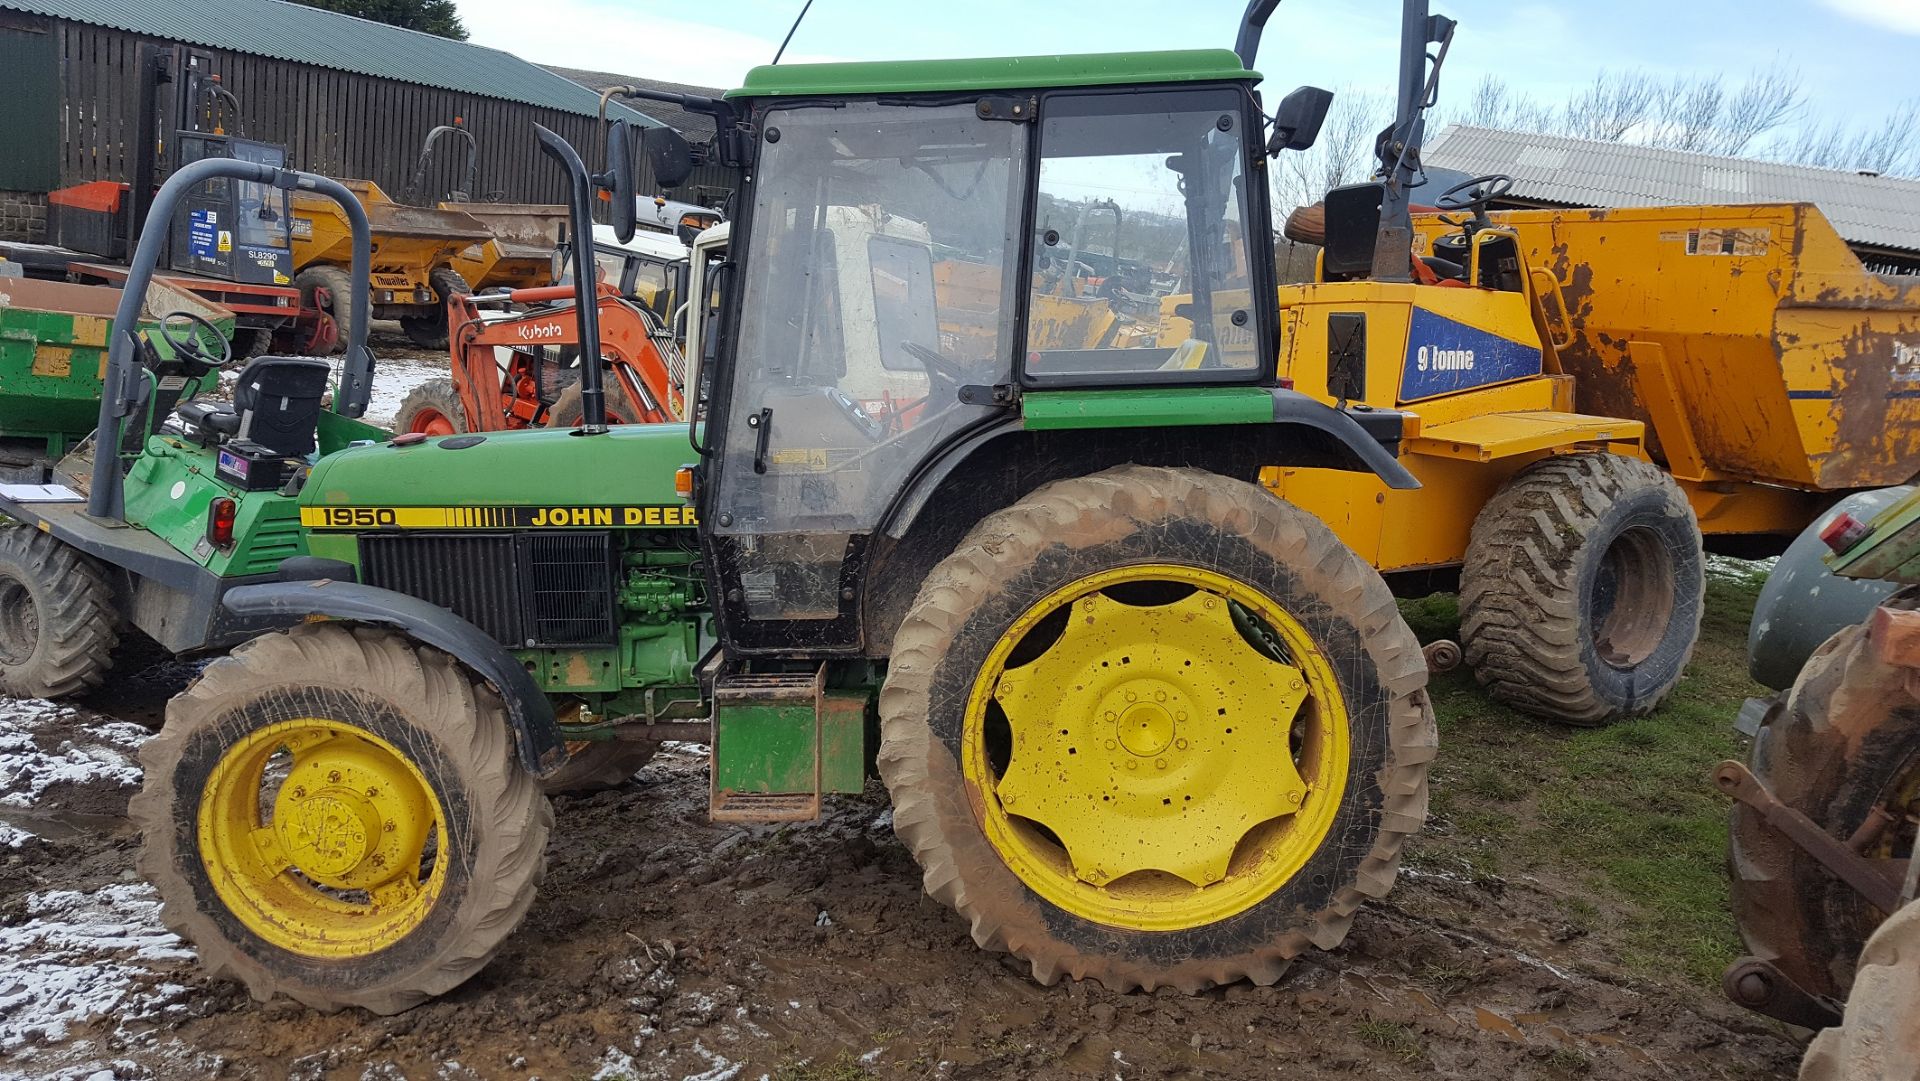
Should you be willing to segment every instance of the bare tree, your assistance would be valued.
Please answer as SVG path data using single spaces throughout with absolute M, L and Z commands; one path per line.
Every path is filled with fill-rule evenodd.
M 1706 152 L 1727 155 L 1737 155 L 1745 152 L 1754 141 L 1788 123 L 1803 112 L 1800 72 L 1776 64 L 1767 68 L 1756 70 L 1733 96 L 1725 102 L 1712 128 L 1712 136 L 1702 147 Z
M 1287 152 L 1280 158 L 1281 167 L 1273 170 L 1275 208 L 1282 213 L 1320 200 L 1328 189 L 1367 178 L 1374 170 L 1373 149 L 1377 134 L 1391 123 L 1391 102 L 1383 95 L 1366 93 L 1349 87 L 1338 92 L 1315 146 L 1305 152 Z
M 1662 88 L 1656 79 L 1640 71 L 1618 73 L 1602 70 L 1587 87 L 1576 93 L 1562 111 L 1560 124 L 1563 133 L 1571 136 L 1602 141 L 1620 141 L 1636 129 L 1646 125 L 1654 116 L 1656 102 L 1660 99 Z

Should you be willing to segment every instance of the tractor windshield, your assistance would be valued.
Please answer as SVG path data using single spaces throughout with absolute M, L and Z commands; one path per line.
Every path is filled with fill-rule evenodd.
M 961 386 L 1008 382 L 1013 351 L 1014 272 L 1018 257 L 1022 157 L 1029 130 L 1025 125 L 980 119 L 972 103 L 930 106 L 851 102 L 836 108 L 775 108 L 765 118 L 743 283 L 720 505 L 729 508 L 722 532 L 844 535 L 869 530 L 906 475 L 943 437 L 985 412 L 958 400 Z M 784 605 L 803 593 L 786 582 L 778 592 Z

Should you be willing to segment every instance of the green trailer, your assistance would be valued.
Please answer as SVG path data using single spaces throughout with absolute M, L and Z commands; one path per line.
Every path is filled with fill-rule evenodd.
M 0 280 L 0 476 L 34 483 L 44 479 L 47 467 L 95 429 L 119 289 L 22 278 Z M 145 332 L 158 327 L 162 313 L 188 312 L 199 316 L 230 338 L 234 328 L 234 313 L 158 280 L 148 290 L 137 327 Z M 168 349 L 164 335 L 150 334 L 157 349 Z

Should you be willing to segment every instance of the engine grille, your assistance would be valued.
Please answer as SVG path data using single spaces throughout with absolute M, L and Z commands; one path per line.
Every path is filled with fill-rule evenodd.
M 609 646 L 617 643 L 614 590 L 616 568 L 610 534 L 603 532 L 558 532 L 509 535 L 430 534 L 366 534 L 359 539 L 362 568 L 367 584 L 404 593 L 444 607 L 472 623 L 495 640 L 511 646 L 560 647 Z

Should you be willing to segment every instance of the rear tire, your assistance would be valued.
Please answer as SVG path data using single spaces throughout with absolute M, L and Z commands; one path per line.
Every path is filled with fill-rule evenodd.
M 429 281 L 436 298 L 436 305 L 431 314 L 401 316 L 399 321 L 409 341 L 421 349 L 442 350 L 449 346 L 449 322 L 448 301 L 451 296 L 471 294 L 472 288 L 459 273 L 449 268 L 442 267 L 430 271 Z
M 95 561 L 38 529 L 23 524 L 0 527 L 0 692 L 17 697 L 50 699 L 81 695 L 101 685 L 112 665 L 112 652 L 118 640 L 119 618 L 102 568 Z
M 353 310 L 350 274 L 346 270 L 332 265 L 313 265 L 295 275 L 293 284 L 299 290 L 302 309 L 316 310 L 332 329 L 328 330 L 310 329 L 302 335 L 307 344 L 301 351 L 322 355 L 337 355 L 345 352 L 349 329 L 361 315 Z
M 1492 696 L 1517 710 L 1589 727 L 1651 712 L 1678 683 L 1697 641 L 1705 586 L 1703 542 L 1690 506 L 1673 478 L 1649 463 L 1615 454 L 1593 453 L 1546 459 L 1522 469 L 1481 509 L 1473 526 L 1460 582 L 1464 659 Z
M 516 763 L 506 710 L 493 692 L 448 656 L 390 631 L 322 623 L 259 637 L 208 666 L 199 680 L 169 704 L 166 726 L 140 749 L 146 782 L 129 807 L 145 838 L 137 866 L 159 891 L 165 925 L 191 942 L 212 974 L 238 979 L 260 1001 L 282 993 L 320 1011 L 354 1006 L 389 1015 L 451 990 L 485 966 L 524 916 L 542 878 L 551 810 L 531 777 Z
M 1818 1034 L 1803 1061 L 1798 1081 L 1907 1081 L 1920 1076 L 1920 1026 L 1914 1022 L 1920 1015 L 1920 966 L 1914 959 L 1920 952 L 1920 905 L 1910 903 L 1876 932 L 1861 955 L 1858 976 L 1841 1025 Z
M 1876 806 L 1894 804 L 1904 814 L 1907 803 L 1920 796 L 1920 704 L 1906 690 L 1907 670 L 1881 663 L 1862 624 L 1835 633 L 1809 660 L 1783 703 L 1774 706 L 1753 743 L 1748 769 L 1783 803 L 1805 814 L 1834 837 L 1849 838 Z M 1743 941 L 1752 955 L 1772 962 L 1806 991 L 1836 999 L 1846 999 L 1860 951 L 1880 920 L 1878 912 L 1745 804 L 1734 805 L 1729 854 L 1733 909 Z M 1884 858 L 1907 857 L 1914 845 L 1911 824 L 1891 826 L 1882 841 Z M 1890 603 L 1911 608 L 1917 602 L 1912 594 Z
M 435 378 L 415 387 L 403 401 L 395 417 L 393 429 L 396 434 L 417 432 L 437 436 L 465 433 L 471 431 L 464 407 L 451 378 Z
M 881 701 L 880 772 L 893 801 L 895 831 L 922 867 L 926 891 L 965 919 L 977 944 L 1025 959 L 1038 982 L 1091 977 L 1116 990 L 1172 986 L 1190 992 L 1243 978 L 1271 985 L 1304 950 L 1337 946 L 1361 903 L 1391 890 L 1402 845 L 1425 821 L 1428 765 L 1438 748 L 1422 653 L 1382 579 L 1318 521 L 1246 483 L 1195 470 L 1127 466 L 1050 484 L 980 522 L 926 578 L 898 630 Z M 1106 705 L 1075 697 L 1071 709 L 1001 703 L 1088 691 Z
M 578 795 L 610 790 L 623 784 L 650 761 L 658 750 L 659 743 L 632 741 L 601 741 L 587 744 L 572 751 L 566 763 L 552 775 L 541 779 L 541 787 L 547 795 Z

